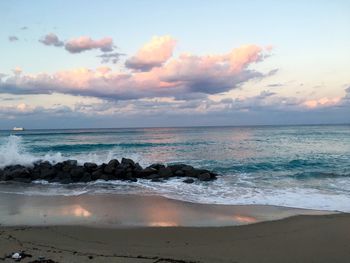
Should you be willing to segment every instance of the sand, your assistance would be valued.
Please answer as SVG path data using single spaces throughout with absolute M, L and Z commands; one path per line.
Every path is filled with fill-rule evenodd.
M 277 262 L 333 262 L 350 262 L 350 214 L 333 214 L 333 215 L 311 216 L 296 216 L 281 220 L 265 222 L 241 226 L 221 227 L 157 227 L 135 228 L 99 228 L 76 226 L 14 227 L 0 227 L 0 256 L 15 251 L 24 250 L 33 257 L 27 258 L 21 262 L 29 262 L 42 255 L 57 262 L 266 262 L 270 263 Z M 4 259 L 4 262 L 11 262 L 11 259 Z

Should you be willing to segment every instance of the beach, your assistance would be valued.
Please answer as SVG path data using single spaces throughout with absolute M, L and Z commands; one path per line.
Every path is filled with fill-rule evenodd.
M 241 226 L 221 227 L 164 227 L 130 228 L 98 228 L 78 226 L 40 226 L 4 227 L 0 227 L 0 255 L 5 255 L 12 251 L 24 250 L 33 257 L 26 258 L 21 262 L 29 262 L 39 257 L 44 257 L 55 262 L 210 262 L 320 262 L 348 262 L 350 254 L 350 214 L 334 214 L 333 215 L 311 216 L 296 216 L 285 219 Z M 6 263 L 14 260 L 2 258 Z
M 0 226 L 0 256 L 6 262 L 14 261 L 5 257 L 14 252 L 24 251 L 32 257 L 25 258 L 20 262 L 30 262 L 41 257 L 58 262 L 346 262 L 349 255 L 350 241 L 350 214 L 272 206 L 243 206 L 198 204 L 169 199 L 157 196 L 117 195 L 43 196 L 33 196 L 13 194 L 1 194 Z

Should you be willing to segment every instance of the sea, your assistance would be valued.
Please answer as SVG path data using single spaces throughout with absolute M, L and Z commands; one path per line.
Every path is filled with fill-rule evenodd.
M 47 160 L 53 163 L 75 158 L 79 163 L 90 162 L 102 163 L 114 158 L 128 157 L 138 162 L 144 167 L 153 163 L 163 163 L 167 164 L 184 163 L 200 168 L 212 170 L 221 175 L 215 182 L 196 182 L 192 184 L 184 184 L 181 179 L 174 178 L 163 182 L 151 182 L 143 179 L 137 182 L 115 181 L 100 181 L 67 185 L 37 181 L 31 184 L 0 183 L 0 193 L 12 193 L 24 195 L 53 195 L 112 194 L 159 195 L 174 199 L 197 203 L 248 205 L 271 205 L 322 210 L 350 212 L 350 125 L 307 125 L 303 126 L 273 126 L 150 128 L 86 129 L 46 130 L 0 131 L 0 167 L 15 164 L 29 165 L 38 160 Z

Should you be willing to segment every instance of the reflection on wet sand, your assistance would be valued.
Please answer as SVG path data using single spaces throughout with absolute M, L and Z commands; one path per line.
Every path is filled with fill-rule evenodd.
M 79 205 L 70 205 L 72 206 L 67 206 L 62 208 L 62 212 L 61 210 L 62 215 L 69 216 L 74 215 L 72 216 L 79 217 L 90 217 L 92 215 L 91 212 L 90 212 L 81 206 Z
M 155 196 L 117 195 L 96 195 L 64 196 L 30 196 L 11 194 L 0 194 L 0 224 L 5 225 L 64 225 L 68 224 L 75 225 L 88 225 L 110 227 L 153 226 L 159 227 L 180 226 L 225 226 L 247 224 L 267 220 L 273 220 L 298 214 L 321 214 L 321 212 L 309 210 L 305 210 L 268 206 L 243 206 L 213 205 L 197 204 L 173 200 Z

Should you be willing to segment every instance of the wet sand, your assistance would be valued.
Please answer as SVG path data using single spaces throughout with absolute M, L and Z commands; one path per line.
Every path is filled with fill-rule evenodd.
M 77 226 L 21 227 L 0 227 L 0 256 L 15 251 L 24 250 L 33 257 L 27 258 L 21 262 L 29 262 L 41 256 L 59 262 L 185 262 L 264 262 L 268 263 L 279 262 L 291 263 L 300 262 L 349 262 L 350 254 L 350 214 L 334 214 L 333 215 L 311 216 L 296 216 L 281 220 L 265 222 L 241 226 L 225 227 L 164 227 L 130 228 L 97 228 Z M 12 262 L 12 260 L 3 258 L 4 262 Z
M 247 206 L 201 204 L 179 201 L 157 196 L 121 195 L 114 194 L 96 195 L 85 194 L 77 196 L 32 196 L 16 194 L 0 194 L 0 224 L 4 226 L 18 226 L 22 225 L 37 226 L 64 225 L 75 225 L 112 228 L 131 227 L 164 226 L 191 226 L 195 227 L 210 226 L 229 226 L 253 223 L 270 220 L 275 220 L 297 215 L 319 215 L 328 213 L 323 211 L 290 208 L 286 207 L 253 205 Z
M 115 195 L 48 196 L 32 196 L 12 194 L 0 194 L 0 258 L 5 262 L 14 262 L 6 255 L 23 250 L 32 256 L 20 262 L 31 262 L 41 257 L 58 262 L 207 262 L 334 262 L 349 262 L 350 254 L 350 214 L 335 214 L 319 211 L 269 206 L 240 206 L 197 204 L 173 200 L 155 196 Z

